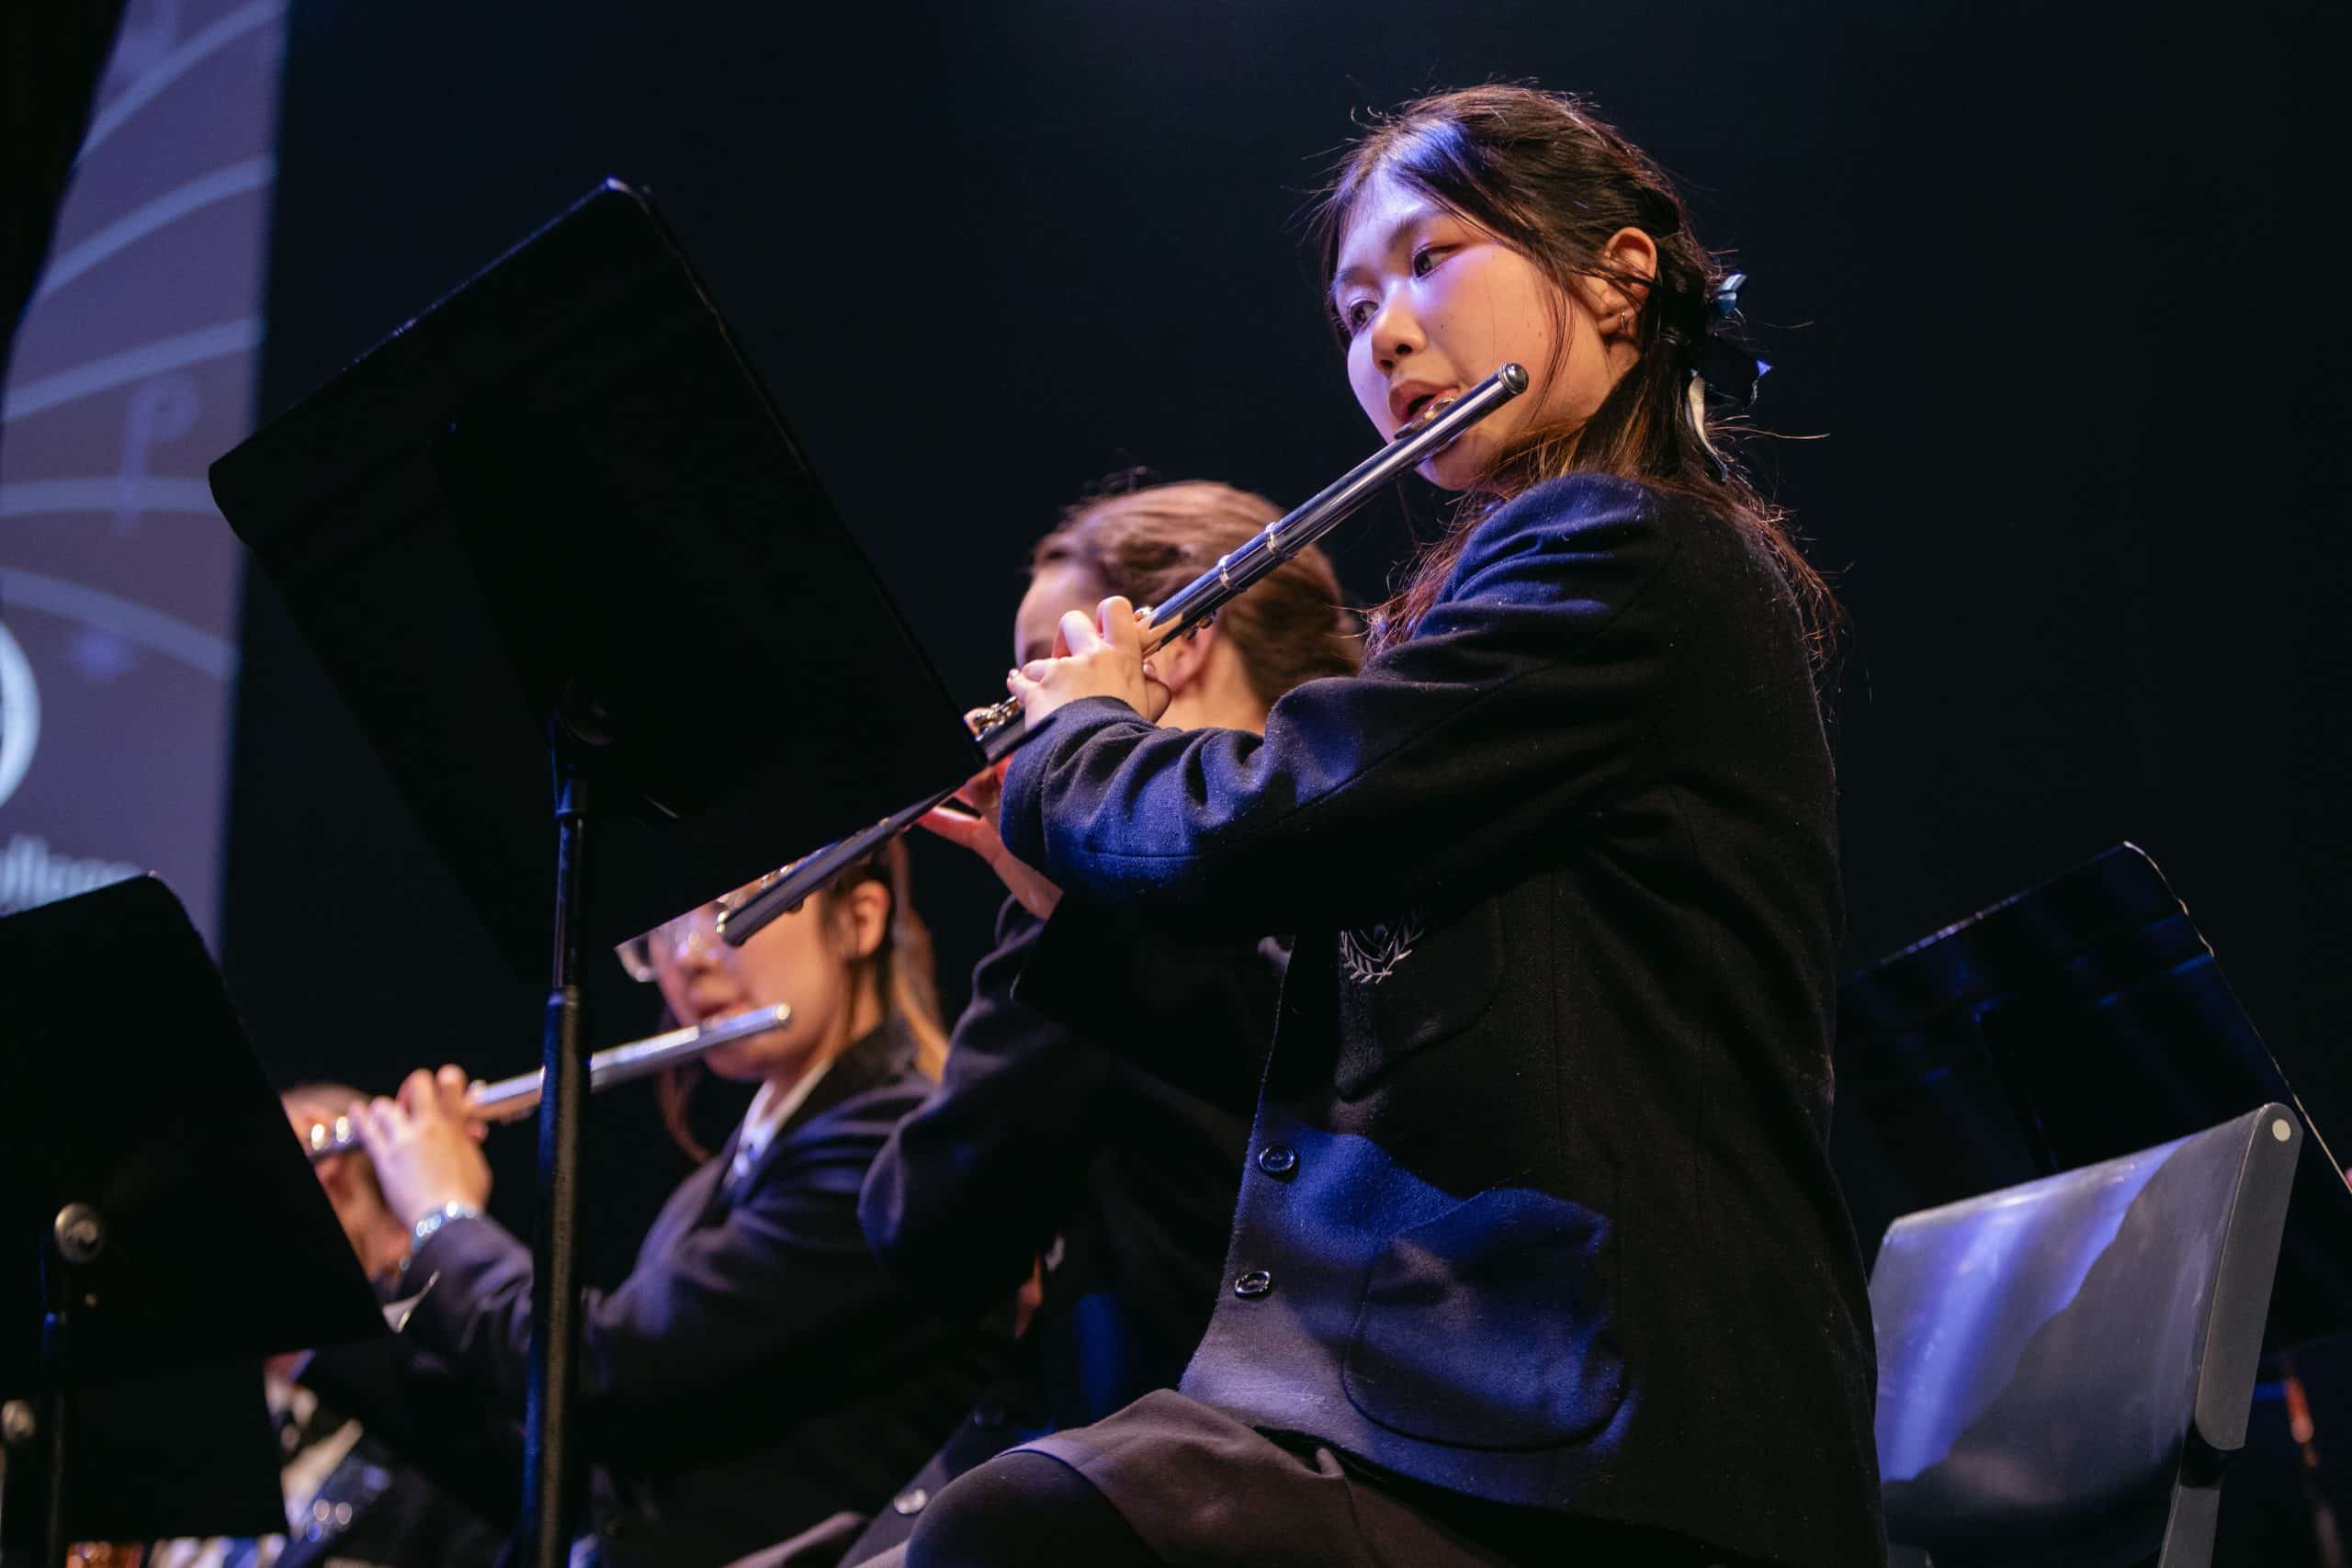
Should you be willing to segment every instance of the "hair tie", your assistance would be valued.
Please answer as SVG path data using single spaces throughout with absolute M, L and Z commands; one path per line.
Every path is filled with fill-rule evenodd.
M 1739 291 L 1746 282 L 1745 273 L 1730 273 L 1707 292 L 1705 324 L 1695 348 L 1686 395 L 1686 414 L 1701 446 L 1720 478 L 1730 478 L 1730 463 L 1708 434 L 1710 406 L 1726 414 L 1744 414 L 1754 406 L 1758 384 L 1772 367 L 1758 356 L 1743 342 L 1738 308 Z
M 1707 321 L 1694 357 L 1692 400 L 1694 410 L 1704 407 L 1708 398 L 1730 412 L 1744 413 L 1753 406 L 1761 378 L 1771 370 L 1770 363 L 1756 355 L 1744 341 L 1743 322 L 1738 314 L 1739 293 L 1747 280 L 1744 273 L 1732 273 L 1721 279 L 1707 295 Z

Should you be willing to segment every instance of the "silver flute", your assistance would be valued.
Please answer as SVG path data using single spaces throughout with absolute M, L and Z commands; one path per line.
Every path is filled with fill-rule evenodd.
M 790 1006 L 779 1003 L 704 1025 L 675 1030 L 593 1054 L 589 1062 L 591 1091 L 649 1077 L 668 1067 L 695 1061 L 714 1049 L 790 1023 Z M 476 1081 L 469 1090 L 467 1119 L 498 1123 L 520 1120 L 537 1110 L 542 1092 L 543 1069 L 490 1082 Z M 310 1158 L 315 1162 L 358 1147 L 362 1139 L 347 1113 L 311 1126 L 301 1136 Z
M 1138 611 L 1145 657 L 1205 626 L 1227 603 L 1317 542 L 1363 505 L 1385 484 L 1430 457 L 1475 424 L 1528 389 L 1529 375 L 1519 364 L 1508 363 L 1460 398 L 1434 403 L 1399 430 L 1387 446 L 1231 552 L 1159 606 Z M 955 795 L 961 782 L 815 852 L 789 866 L 775 883 L 717 919 L 721 940 L 736 947 Z M 1028 737 L 1019 699 L 1010 697 L 973 716 L 972 730 L 990 765 L 1012 754 Z

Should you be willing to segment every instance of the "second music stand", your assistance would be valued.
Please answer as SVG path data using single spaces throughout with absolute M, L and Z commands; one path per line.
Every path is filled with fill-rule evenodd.
M 6 1500 L 0 1504 L 0 1562 L 63 1563 L 67 1540 L 272 1533 L 285 1529 L 277 1450 L 264 1410 L 258 1360 L 270 1354 L 383 1335 L 385 1323 L 348 1242 L 252 1051 L 203 944 L 177 900 L 159 880 L 143 876 L 0 919 L 0 1396 L 6 1396 Z
M 2270 1306 L 2266 1349 L 2283 1350 L 2352 1328 L 2352 1196 L 2340 1164 L 2239 1003 L 2211 949 L 2150 857 L 2128 842 L 1916 943 L 1847 981 L 1840 990 L 1833 1158 L 1866 1250 L 1896 1216 L 2165 1144 L 2272 1100 L 2295 1106 L 2306 1129 Z

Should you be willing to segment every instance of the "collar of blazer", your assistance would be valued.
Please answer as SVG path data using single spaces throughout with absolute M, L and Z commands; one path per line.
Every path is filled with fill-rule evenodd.
M 729 1179 L 743 1132 L 740 1125 L 718 1154 L 719 1189 L 739 1190 L 750 1185 L 778 1148 L 789 1143 L 803 1127 L 853 1098 L 911 1071 L 916 1053 L 912 1037 L 893 1019 L 852 1043 L 824 1071 L 807 1097 L 768 1140 L 741 1179 Z

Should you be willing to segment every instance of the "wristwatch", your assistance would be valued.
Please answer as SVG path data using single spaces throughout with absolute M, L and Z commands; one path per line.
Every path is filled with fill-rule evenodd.
M 463 1201 L 449 1201 L 421 1216 L 413 1224 L 411 1232 L 412 1256 L 445 1225 L 454 1221 L 481 1217 L 481 1211 L 477 1205 Z

